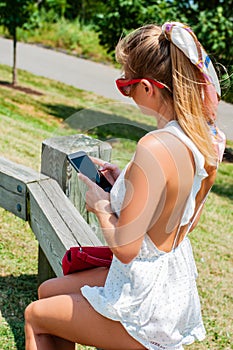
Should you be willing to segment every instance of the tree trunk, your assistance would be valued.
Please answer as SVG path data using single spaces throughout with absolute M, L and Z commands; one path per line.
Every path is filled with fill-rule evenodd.
M 12 74 L 13 72 L 13 78 L 12 82 L 13 86 L 17 85 L 17 76 L 16 59 L 16 54 L 17 38 L 17 28 L 14 29 L 13 40 L 13 69 Z

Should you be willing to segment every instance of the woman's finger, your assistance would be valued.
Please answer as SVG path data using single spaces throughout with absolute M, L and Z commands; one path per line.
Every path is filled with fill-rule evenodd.
M 101 170 L 105 175 L 105 173 L 110 175 L 113 179 L 115 181 L 118 177 L 120 175 L 121 171 L 118 167 L 117 165 L 108 163 L 105 163 L 102 168 Z
M 119 168 L 114 164 L 112 164 L 101 159 L 93 157 L 90 157 L 93 162 L 102 168 L 101 171 L 104 170 L 110 170 L 114 171 Z
M 95 157 L 89 156 L 90 158 L 93 162 L 94 163 L 102 167 L 105 163 L 106 162 L 101 159 Z
M 102 166 L 102 170 L 108 170 L 115 171 L 118 167 L 114 164 L 110 164 L 112 163 L 105 162 Z
M 92 187 L 94 184 L 94 182 L 88 178 L 88 177 L 81 173 L 78 173 L 78 178 L 85 183 L 88 187 Z

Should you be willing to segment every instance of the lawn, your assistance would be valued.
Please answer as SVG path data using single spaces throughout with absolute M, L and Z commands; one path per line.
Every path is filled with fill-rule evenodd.
M 40 162 L 41 144 L 44 139 L 60 135 L 73 134 L 83 132 L 103 140 L 109 140 L 113 148 L 112 160 L 122 167 L 131 157 L 137 140 L 143 133 L 154 128 L 155 124 L 152 118 L 141 115 L 136 109 L 129 105 L 122 105 L 93 94 L 43 78 L 37 77 L 19 70 L 19 81 L 22 86 L 27 89 L 27 93 L 11 88 L 6 84 L 0 84 L 0 147 L 2 156 L 40 171 Z M 233 271 L 233 255 L 232 251 L 233 241 L 233 163 L 222 163 L 219 170 L 218 177 L 206 204 L 200 223 L 190 237 L 193 243 L 193 247 L 199 273 L 198 283 L 203 311 L 203 317 L 207 332 L 205 341 L 191 345 L 186 349 L 195 350 L 226 350 L 233 349 L 232 341 L 233 337 L 232 325 L 233 295 L 232 277 Z M 37 279 L 37 243 L 27 223 L 0 208 L 0 308 L 1 312 L 0 337 L 0 350 L 24 350 L 23 317 L 23 312 L 27 304 L 36 299 Z M 0 66 L 0 81 L 11 81 L 11 69 L 5 66 Z M 107 124 L 103 127 L 94 127 L 100 123 Z M 78 350 L 89 349 L 79 345 Z M 112 123 L 113 117 L 117 124 Z M 228 143 L 231 148 L 233 143 Z

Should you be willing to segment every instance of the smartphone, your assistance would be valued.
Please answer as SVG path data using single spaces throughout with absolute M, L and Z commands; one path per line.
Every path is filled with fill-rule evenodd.
M 70 163 L 75 169 L 76 171 L 81 173 L 85 175 L 94 182 L 101 187 L 104 191 L 109 192 L 111 191 L 112 186 L 103 174 L 97 168 L 88 155 L 83 151 L 79 151 L 68 155 L 67 158 Z

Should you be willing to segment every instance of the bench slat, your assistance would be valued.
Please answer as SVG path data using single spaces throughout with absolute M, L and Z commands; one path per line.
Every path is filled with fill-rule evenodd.
M 57 276 L 62 276 L 61 259 L 66 251 L 71 246 L 77 245 L 77 238 L 82 245 L 101 245 L 101 243 L 77 210 L 69 200 L 55 180 L 51 179 L 47 179 L 36 183 L 32 183 L 28 185 L 30 204 L 30 216 L 29 223 L 38 240 L 40 245 L 52 268 Z M 43 279 L 40 275 L 40 280 Z
M 14 214 L 24 220 L 28 220 L 27 197 L 27 184 L 33 182 L 48 178 L 48 177 L 33 170 L 20 164 L 15 163 L 0 156 L 0 206 Z

